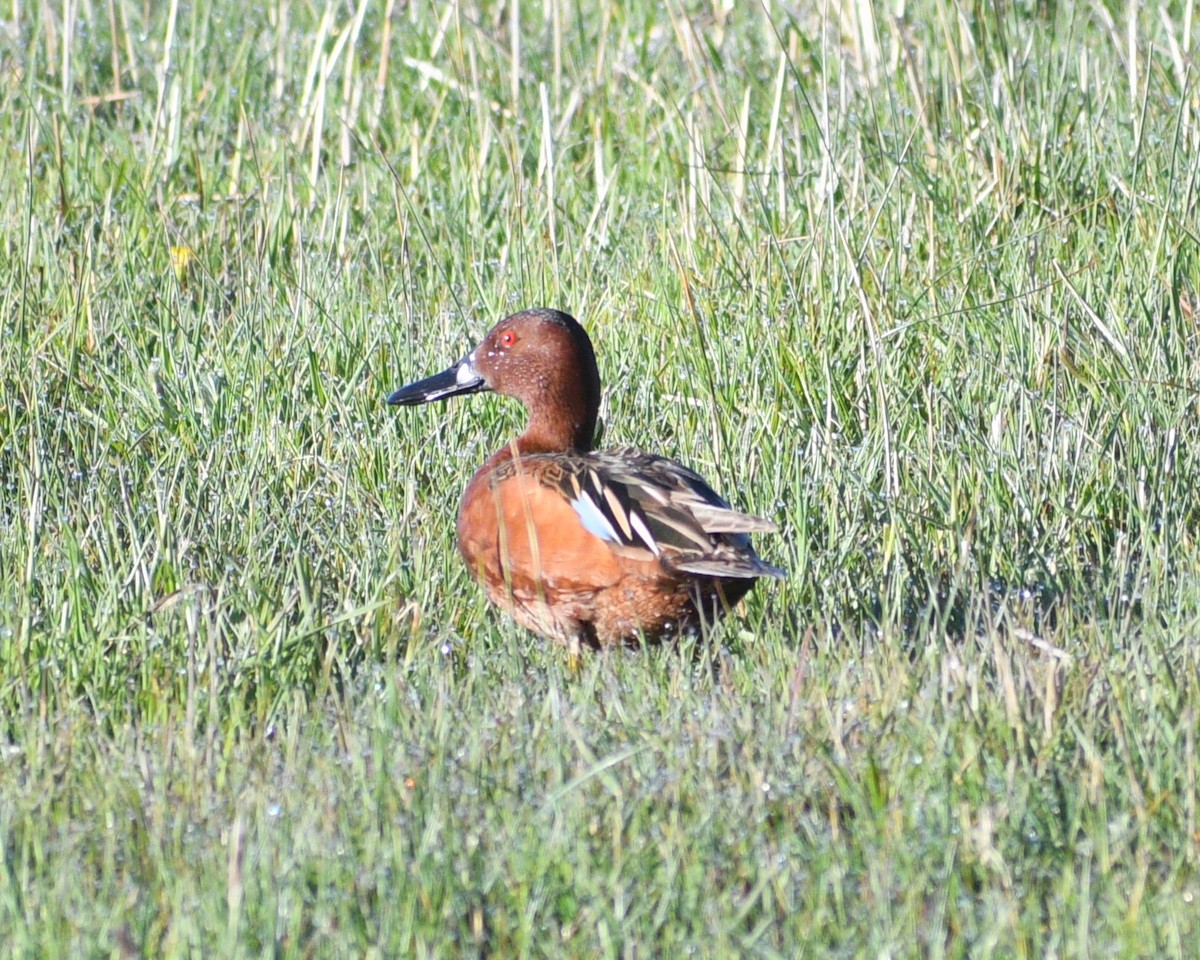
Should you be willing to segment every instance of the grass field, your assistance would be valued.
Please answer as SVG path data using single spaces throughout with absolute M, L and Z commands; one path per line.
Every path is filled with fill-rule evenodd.
M 1176 3 L 648 3 L 447 3 L 195 0 L 3 0 L 0 24 L 0 951 L 2 956 L 1080 957 L 1200 955 L 1196 734 L 1200 719 L 1200 337 L 1200 26 L 1192 0 Z M 471 469 L 521 425 L 517 405 L 490 397 L 398 411 L 382 403 L 390 389 L 443 368 L 504 313 L 538 303 L 572 310 L 593 334 L 606 387 L 605 443 L 634 443 L 689 463 L 738 505 L 780 523 L 758 550 L 791 577 L 759 588 L 709 644 L 592 656 L 573 674 L 564 655 L 489 610 L 453 550 L 453 511 Z

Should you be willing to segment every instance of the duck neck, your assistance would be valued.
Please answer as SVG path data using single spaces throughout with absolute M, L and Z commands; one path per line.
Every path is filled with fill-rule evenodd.
M 595 411 L 581 420 L 575 420 L 563 415 L 561 409 L 555 417 L 531 415 L 527 428 L 522 434 L 497 450 L 477 472 L 475 480 L 479 480 L 491 473 L 493 469 L 510 460 L 532 455 L 569 452 L 586 453 L 592 450 L 596 419 Z
M 542 403 L 528 407 L 529 419 L 525 430 L 516 442 L 518 452 L 526 454 L 552 453 L 570 451 L 586 453 L 592 450 L 597 417 L 598 398 L 588 397 L 586 389 L 570 399 L 562 398 L 550 403 Z
M 583 372 L 575 382 L 559 384 L 562 389 L 547 391 L 534 398 L 522 397 L 530 420 L 516 441 L 517 450 L 525 454 L 559 454 L 570 450 L 584 455 L 591 450 L 595 441 L 596 419 L 600 406 L 600 379 L 593 369 Z

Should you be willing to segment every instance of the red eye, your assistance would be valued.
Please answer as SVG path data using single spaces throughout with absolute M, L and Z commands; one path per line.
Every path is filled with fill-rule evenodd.
M 503 346 L 510 347 L 514 345 L 517 339 L 514 331 L 510 329 L 506 329 L 500 334 L 499 338 L 500 342 Z

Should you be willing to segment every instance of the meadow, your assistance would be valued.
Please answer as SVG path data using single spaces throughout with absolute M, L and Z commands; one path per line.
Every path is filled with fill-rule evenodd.
M 1196 737 L 1200 714 L 1200 427 L 1199 45 L 1195 2 L 681 2 L 206 0 L 4 0 L 0 13 L 0 948 L 3 957 L 1194 957 L 1200 955 Z M 442 369 L 503 315 L 533 304 L 569 309 L 591 332 L 605 385 L 604 443 L 640 445 L 690 464 L 737 505 L 780 524 L 757 548 L 790 577 L 760 586 L 710 638 L 569 660 L 487 606 L 453 549 L 456 502 L 474 466 L 522 425 L 519 405 L 492 396 L 398 411 L 383 401 L 399 385 Z

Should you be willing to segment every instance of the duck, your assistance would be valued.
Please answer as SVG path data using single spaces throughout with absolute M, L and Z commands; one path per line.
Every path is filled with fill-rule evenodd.
M 759 559 L 749 535 L 778 532 L 775 522 L 734 509 L 696 472 L 674 460 L 629 446 L 594 450 L 601 399 L 600 375 L 593 346 L 583 326 L 567 312 L 537 307 L 510 315 L 491 328 L 479 343 L 444 371 L 401 387 L 386 398 L 391 406 L 412 406 L 488 391 L 521 401 L 528 415 L 524 431 L 490 456 L 468 481 L 459 507 L 456 529 L 458 550 L 471 577 L 481 586 L 488 600 L 523 627 L 573 651 L 662 642 L 708 628 L 738 604 L 760 578 L 784 578 L 786 571 Z

